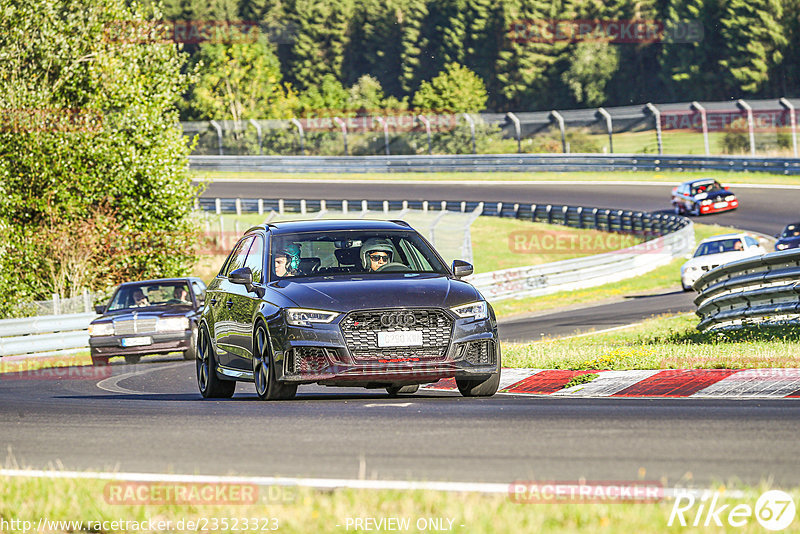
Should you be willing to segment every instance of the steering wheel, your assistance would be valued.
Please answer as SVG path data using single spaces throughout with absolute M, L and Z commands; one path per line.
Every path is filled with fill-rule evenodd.
M 389 262 L 379 267 L 375 272 L 410 272 L 411 270 L 409 267 L 402 263 L 396 262 Z

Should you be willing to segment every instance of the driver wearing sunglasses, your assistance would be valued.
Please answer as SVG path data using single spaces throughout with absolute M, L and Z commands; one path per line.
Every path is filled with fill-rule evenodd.
M 389 240 L 378 238 L 371 238 L 366 240 L 361 250 L 362 266 L 370 272 L 374 272 L 379 270 L 384 266 L 393 262 L 394 248 Z

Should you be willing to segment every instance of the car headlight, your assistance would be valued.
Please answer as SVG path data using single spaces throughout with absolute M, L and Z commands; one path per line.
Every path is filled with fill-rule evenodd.
M 735 196 L 733 195 L 729 195 L 725 197 L 726 202 L 727 201 L 731 201 L 735 200 Z
M 462 318 L 471 318 L 478 320 L 487 318 L 488 312 L 487 303 L 484 301 L 480 301 L 454 307 L 450 309 L 457 315 Z
M 90 324 L 88 328 L 88 332 L 90 337 L 101 336 L 106 336 L 114 334 L 114 327 L 113 323 L 100 323 L 96 324 Z
M 289 325 L 296 326 L 312 326 L 313 323 L 327 324 L 333 321 L 336 317 L 340 315 L 338 312 L 334 312 L 321 310 L 294 308 L 290 308 L 286 310 L 286 320 Z
M 701 202 L 701 205 L 708 205 L 713 204 L 714 201 L 710 199 L 706 199 Z
M 156 332 L 167 332 L 184 331 L 189 328 L 189 319 L 186 317 L 169 317 L 165 318 L 159 318 L 156 325 Z
M 700 268 L 696 266 L 689 266 L 685 268 L 686 273 L 687 272 L 691 272 L 696 271 Z
M 790 247 L 789 246 L 788 244 L 777 244 L 776 247 L 777 250 L 784 250 Z

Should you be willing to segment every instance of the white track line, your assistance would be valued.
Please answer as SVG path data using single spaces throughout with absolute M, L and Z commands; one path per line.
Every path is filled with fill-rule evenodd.
M 113 393 L 117 393 L 137 395 L 151 395 L 155 393 L 131 390 L 120 386 L 117 384 L 121 381 L 135 376 L 139 376 L 153 372 L 176 367 L 180 365 L 184 365 L 185 362 L 179 362 L 163 366 L 154 367 L 143 370 L 126 373 L 120 375 L 107 378 L 97 383 L 97 387 L 106 391 Z
M 40 478 L 49 479 L 82 479 L 115 481 L 210 484 L 250 484 L 260 486 L 278 486 L 301 487 L 320 489 L 345 489 L 392 490 L 414 491 L 418 490 L 466 493 L 510 494 L 511 483 L 451 482 L 437 481 L 423 482 L 392 480 L 331 479 L 321 478 L 268 477 L 169 474 L 149 473 L 57 471 L 10 469 L 0 469 L 0 477 Z M 707 489 L 663 488 L 664 498 L 674 498 L 679 495 L 691 494 L 697 497 L 714 493 Z M 744 492 L 726 490 L 725 495 L 731 498 L 743 498 Z M 590 481 L 585 481 L 586 485 L 594 487 L 609 487 L 609 484 L 594 484 Z

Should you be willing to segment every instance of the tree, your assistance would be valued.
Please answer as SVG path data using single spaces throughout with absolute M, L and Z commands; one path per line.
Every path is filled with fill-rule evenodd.
M 226 119 L 240 122 L 245 119 L 280 118 L 291 118 L 298 103 L 292 88 L 281 83 L 282 76 L 278 59 L 264 36 L 255 42 L 226 44 L 210 43 L 203 44 L 195 60 L 198 66 L 198 80 L 193 89 L 192 105 L 198 118 L 207 119 Z
M 779 63 L 782 58 L 781 47 L 787 44 L 784 29 L 779 22 L 783 14 L 783 7 L 780 0 L 728 0 L 723 11 L 721 22 L 721 31 L 725 48 L 725 57 L 718 62 L 725 71 L 726 77 L 732 86 L 741 91 L 753 93 L 759 90 L 768 79 L 769 69 Z
M 401 59 L 401 67 L 400 84 L 404 95 L 411 95 L 425 77 L 425 73 L 430 55 L 427 49 L 428 41 L 423 31 L 423 26 L 428 13 L 427 0 L 409 0 L 402 14 Z
M 80 291 L 85 283 L 89 289 L 105 289 L 125 279 L 185 274 L 193 262 L 196 231 L 190 216 L 197 191 L 187 170 L 188 147 L 177 126 L 176 100 L 187 87 L 187 76 L 180 72 L 185 59 L 173 44 L 149 41 L 146 30 L 159 15 L 147 16 L 119 0 L 99 0 L 89 5 L 79 0 L 0 0 L 0 113 L 4 114 L 0 136 L 0 227 L 5 228 L 3 263 L 0 275 L 0 313 L 11 314 L 20 302 L 48 298 L 54 290 L 67 296 Z M 86 248 L 80 253 L 54 257 L 54 242 Z M 83 280 L 64 275 L 81 271 Z
M 418 109 L 436 112 L 479 112 L 485 109 L 488 97 L 484 83 L 478 76 L 467 68 L 452 62 L 445 67 L 445 71 L 440 73 L 429 82 L 422 82 L 413 99 L 413 105 Z
M 318 84 L 327 73 L 339 79 L 342 73 L 344 53 L 348 40 L 349 25 L 354 12 L 353 0 L 295 0 L 288 13 L 290 20 L 294 25 L 296 31 L 288 64 L 290 78 L 294 85 L 303 91 Z
M 578 43 L 573 52 L 569 67 L 561 76 L 563 83 L 569 88 L 577 102 L 590 107 L 596 107 L 602 105 L 606 100 L 605 88 L 608 82 L 617 70 L 619 63 L 619 57 L 618 48 L 606 42 L 584 42 Z

